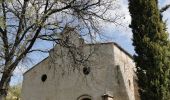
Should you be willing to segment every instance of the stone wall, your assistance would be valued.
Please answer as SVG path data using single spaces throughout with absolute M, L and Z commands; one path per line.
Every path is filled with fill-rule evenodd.
M 115 46 L 114 47 L 114 52 L 115 56 L 114 57 L 115 61 L 115 65 L 119 66 L 120 70 L 120 72 L 122 76 L 124 82 L 123 84 L 125 88 L 125 89 L 126 90 L 121 92 L 127 93 L 127 94 L 130 99 L 131 100 L 135 100 L 134 93 L 134 84 L 133 80 L 135 67 L 135 64 L 130 56 L 126 54 L 120 49 Z
M 86 45 L 83 49 L 83 54 L 85 58 L 89 57 L 88 61 L 81 65 L 74 65 L 68 56 L 68 49 L 58 46 L 56 46 L 50 54 L 51 55 L 40 63 L 24 74 L 24 78 L 22 92 L 22 100 L 78 100 L 79 97 L 84 96 L 89 96 L 93 100 L 102 100 L 102 96 L 105 94 L 109 94 L 111 96 L 116 100 L 134 100 L 133 74 L 133 69 L 134 65 L 131 58 L 122 51 L 116 46 L 112 43 L 105 43 L 107 44 Z M 85 66 L 90 67 L 90 73 L 87 75 L 83 74 L 83 69 Z M 42 77 L 44 80 L 46 75 L 47 79 L 43 82 Z

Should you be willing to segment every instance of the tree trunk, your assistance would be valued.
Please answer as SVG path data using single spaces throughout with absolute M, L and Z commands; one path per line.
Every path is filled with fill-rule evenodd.
M 6 99 L 8 86 L 6 86 L 5 89 L 2 89 L 1 87 L 0 92 L 0 100 L 6 100 L 5 97 Z
M 4 72 L 4 74 L 3 74 L 1 79 L 0 82 L 0 100 L 5 100 L 5 98 L 6 98 L 9 86 L 9 84 L 11 77 L 10 73 Z

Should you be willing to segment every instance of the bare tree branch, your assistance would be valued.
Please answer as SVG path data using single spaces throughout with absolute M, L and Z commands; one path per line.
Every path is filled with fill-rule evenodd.
M 20 39 L 20 35 L 24 28 L 23 24 L 24 26 L 23 21 L 25 17 L 26 8 L 28 3 L 28 0 L 24 0 L 24 3 L 22 9 L 21 15 L 19 19 L 20 20 L 19 23 L 18 30 L 16 36 L 15 41 L 10 53 L 10 56 L 14 56 L 13 55 L 16 49 L 17 45 L 19 45 L 20 41 L 19 43 Z
M 166 10 L 170 8 L 170 4 L 167 4 L 167 5 L 161 8 L 160 11 L 162 13 L 166 11 Z
M 34 50 L 30 50 L 28 53 L 36 52 L 49 53 L 49 50 L 45 50 L 35 49 Z
M 100 20 L 106 21 L 108 22 L 117 24 L 116 20 L 120 17 L 114 16 L 115 18 L 106 17 L 108 10 L 111 10 L 111 6 L 114 6 L 114 0 L 13 0 L 9 2 L 6 0 L 2 0 L 0 6 L 0 10 L 1 10 L 0 14 L 3 21 L 1 22 L 2 24 L 0 27 L 0 65 L 0 69 L 2 76 L 0 80 L 0 98 L 6 95 L 10 79 L 12 74 L 14 70 L 21 61 L 26 57 L 28 53 L 39 51 L 40 52 L 47 53 L 46 50 L 36 49 L 34 48 L 34 44 L 39 40 L 48 42 L 51 41 L 55 44 L 58 44 L 66 47 L 70 50 L 69 54 L 73 60 L 74 63 L 80 63 L 85 61 L 79 50 L 80 48 L 76 47 L 72 42 L 68 42 L 68 38 L 64 37 L 64 41 L 62 36 L 67 35 L 68 33 L 72 34 L 72 32 L 76 32 L 81 38 L 85 35 L 80 32 L 86 32 L 89 38 L 93 39 L 93 32 L 99 33 L 98 26 Z

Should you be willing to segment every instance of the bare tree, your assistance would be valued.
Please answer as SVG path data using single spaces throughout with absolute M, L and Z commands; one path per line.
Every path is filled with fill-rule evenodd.
M 98 25 L 101 20 L 112 23 L 117 24 L 117 20 L 121 18 L 115 14 L 113 17 L 107 16 L 108 12 L 109 12 L 117 8 L 115 5 L 115 0 L 0 0 L 0 57 L 0 70 L 1 74 L 0 85 L 0 100 L 4 100 L 4 99 L 7 94 L 8 89 L 11 76 L 12 76 L 13 72 L 19 63 L 30 53 L 35 51 L 46 52 L 45 50 L 35 49 L 33 47 L 37 40 L 49 41 L 53 41 L 57 44 L 61 44 L 59 35 L 76 30 L 77 32 L 81 33 L 80 36 L 88 35 L 92 39 L 94 33 L 98 33 Z M 67 28 L 71 26 L 73 28 Z

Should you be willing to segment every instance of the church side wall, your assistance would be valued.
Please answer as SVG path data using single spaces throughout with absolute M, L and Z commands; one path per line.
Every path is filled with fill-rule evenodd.
M 122 74 L 123 79 L 124 81 L 124 85 L 126 89 L 124 92 L 127 93 L 127 94 L 129 98 L 129 100 L 135 100 L 134 95 L 134 85 L 133 81 L 134 71 L 135 65 L 131 57 L 130 57 L 123 52 L 116 46 L 114 46 L 114 51 L 115 57 L 114 55 L 115 61 L 115 66 L 119 66 L 120 70 L 120 71 Z

